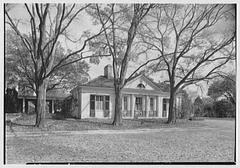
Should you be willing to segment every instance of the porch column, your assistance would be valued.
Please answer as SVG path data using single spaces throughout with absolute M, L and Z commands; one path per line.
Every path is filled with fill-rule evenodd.
M 35 99 L 34 102 L 34 108 L 36 114 L 37 111 L 37 99 Z
M 26 98 L 25 103 L 25 113 L 28 114 L 28 100 Z
M 146 106 L 145 104 L 146 110 L 146 117 L 150 117 L 149 116 L 150 102 L 149 103 L 150 100 L 149 95 L 146 95 Z
M 121 102 L 122 101 L 121 106 L 121 110 L 123 113 L 124 107 L 124 99 L 125 95 L 122 94 L 122 98 Z
M 145 117 L 145 112 L 146 106 L 145 108 L 146 104 L 146 100 L 145 96 L 142 96 L 142 117 Z
M 182 96 L 180 96 L 179 99 L 179 107 L 181 113 L 182 107 Z
M 178 107 L 180 113 L 182 109 L 182 107 L 181 109 L 182 105 L 182 96 L 180 96 L 179 99 L 179 104 Z
M 51 113 L 52 113 L 52 100 L 48 100 L 50 101 L 46 101 L 46 103 L 48 106 L 48 112 Z
M 131 117 L 131 113 L 130 110 L 131 112 L 131 103 L 130 105 L 131 101 L 130 95 L 128 95 L 127 98 L 127 108 L 128 114 L 130 112 L 130 115 L 129 117 Z
M 131 98 L 131 116 L 133 119 L 134 115 L 135 103 L 135 97 L 132 93 Z
M 25 98 L 23 98 L 22 101 L 22 112 L 25 113 Z
M 51 113 L 54 114 L 54 100 L 51 101 L 52 108 L 50 109 L 52 109 Z
M 158 110 L 158 117 L 162 118 L 163 102 L 163 97 L 158 96 L 158 102 L 159 100 L 158 106 L 159 104 L 158 108 L 159 112 Z
M 156 106 L 157 102 L 156 101 L 156 97 L 154 97 L 153 100 L 153 110 L 156 111 Z
M 156 96 L 156 111 L 158 117 L 159 111 L 159 96 Z
M 166 118 L 168 118 L 169 112 L 169 101 L 168 101 L 167 100 L 166 107 Z M 168 99 L 169 100 L 169 97 Z
M 176 104 L 175 107 L 176 113 L 176 117 L 178 117 L 179 113 L 179 97 L 176 97 L 175 104 Z

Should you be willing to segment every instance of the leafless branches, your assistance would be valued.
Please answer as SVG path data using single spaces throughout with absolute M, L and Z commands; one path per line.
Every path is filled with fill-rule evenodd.
M 80 6 L 75 4 L 68 6 L 65 4 L 25 4 L 24 7 L 29 15 L 30 33 L 30 39 L 20 31 L 17 24 L 14 20 L 10 15 L 10 11 L 5 8 L 6 23 L 12 28 L 21 39 L 29 54 L 34 68 L 33 71 L 35 76 L 31 77 L 36 81 L 41 81 L 51 76 L 51 74 L 65 66 L 84 59 L 90 58 L 91 56 L 83 57 L 83 52 L 87 45 L 90 40 L 98 36 L 103 32 L 103 28 L 97 33 L 84 39 L 80 38 L 82 41 L 82 46 L 77 50 L 67 54 L 56 62 L 55 55 L 55 51 L 58 46 L 59 37 L 66 35 L 66 31 L 69 27 L 73 21 L 77 19 L 78 15 L 92 4 L 88 4 Z M 73 59 L 78 53 L 80 58 Z

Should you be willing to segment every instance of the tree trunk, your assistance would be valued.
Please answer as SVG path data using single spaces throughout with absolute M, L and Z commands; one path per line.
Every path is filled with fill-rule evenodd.
M 44 80 L 37 88 L 37 101 L 36 120 L 35 127 L 44 127 L 44 122 L 46 110 L 45 107 L 46 109 L 46 95 L 47 85 L 47 81 Z
M 115 90 L 115 112 L 114 119 L 112 124 L 115 126 L 118 126 L 122 124 L 122 115 L 121 111 L 122 113 L 121 108 L 122 110 L 121 106 L 122 104 L 121 97 L 122 99 L 121 93 L 121 89 L 118 87 L 116 87 Z
M 170 95 L 169 106 L 169 110 L 168 123 L 171 124 L 175 124 L 176 122 L 176 110 L 174 110 L 174 103 L 175 97 L 175 93 L 171 88 Z

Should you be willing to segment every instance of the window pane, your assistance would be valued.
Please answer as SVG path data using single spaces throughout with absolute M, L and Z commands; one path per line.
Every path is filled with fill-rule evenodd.
M 105 98 L 108 102 L 110 98 L 109 97 L 109 96 L 105 96 Z
M 106 101 L 105 104 L 105 109 L 108 110 L 109 110 L 109 101 Z
M 127 110 L 127 97 L 125 95 L 124 100 L 124 110 Z
M 164 102 L 163 107 L 164 112 L 166 109 L 166 104 Z
M 99 101 L 96 101 L 96 109 L 99 109 Z
M 95 102 L 94 101 L 90 101 L 90 109 L 94 110 L 95 108 Z

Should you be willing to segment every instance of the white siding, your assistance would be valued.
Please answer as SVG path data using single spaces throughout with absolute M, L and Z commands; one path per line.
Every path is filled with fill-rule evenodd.
M 82 105 L 81 109 L 82 115 L 81 113 L 82 118 L 89 118 L 90 116 L 90 93 L 82 93 Z

